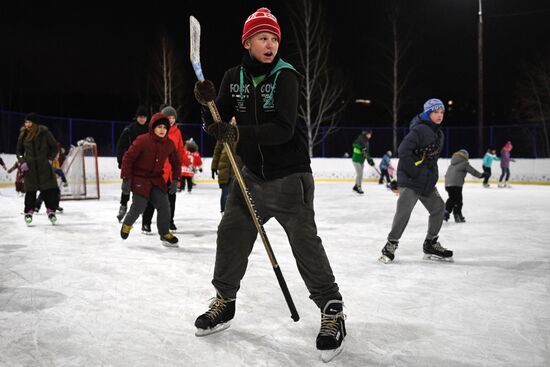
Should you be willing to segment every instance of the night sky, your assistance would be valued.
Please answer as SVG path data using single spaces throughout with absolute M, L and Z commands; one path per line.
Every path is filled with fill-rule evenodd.
M 239 63 L 243 51 L 239 41 L 246 16 L 261 6 L 268 6 L 277 17 L 282 28 L 281 56 L 292 62 L 292 44 L 288 6 L 284 1 L 235 1 L 215 2 L 167 1 L 118 7 L 99 2 L 81 3 L 19 1 L 3 3 L 0 12 L 0 109 L 21 112 L 35 111 L 41 114 L 106 119 L 130 120 L 138 104 L 160 104 L 151 82 L 153 60 L 162 34 L 174 45 L 182 85 L 179 93 L 180 121 L 199 121 L 198 107 L 192 98 L 192 89 L 195 79 L 189 63 L 188 18 L 192 13 L 201 21 L 203 32 L 201 52 L 205 74 L 218 85 L 225 69 Z M 449 123 L 477 124 L 477 0 L 419 0 L 398 2 L 404 14 L 399 26 L 411 39 L 411 49 L 404 62 L 404 68 L 413 69 L 408 87 L 404 92 L 403 119 L 407 122 L 427 98 L 435 97 L 456 102 L 454 109 L 448 116 Z M 366 98 L 373 100 L 372 107 L 350 103 L 342 115 L 343 124 L 352 125 L 367 121 L 373 126 L 386 124 L 392 119 L 381 106 L 391 98 L 382 81 L 390 66 L 382 51 L 391 41 L 387 12 L 389 1 L 340 1 L 327 1 L 327 41 L 332 43 L 330 61 L 338 76 L 346 85 L 345 101 Z M 516 104 L 518 84 L 529 61 L 550 53 L 550 4 L 543 0 L 483 0 L 485 56 L 485 109 L 487 124 L 517 122 Z

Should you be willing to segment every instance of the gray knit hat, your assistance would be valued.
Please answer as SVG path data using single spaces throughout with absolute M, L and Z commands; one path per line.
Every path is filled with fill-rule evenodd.
M 165 106 L 160 112 L 167 116 L 165 117 L 174 116 L 175 119 L 177 119 L 177 114 L 176 110 L 173 107 L 169 106 Z

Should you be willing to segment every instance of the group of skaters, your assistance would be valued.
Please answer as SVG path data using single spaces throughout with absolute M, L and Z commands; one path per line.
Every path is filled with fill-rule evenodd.
M 423 251 L 428 259 L 452 261 L 453 252 L 443 247 L 439 241 L 439 234 L 443 221 L 448 221 L 452 213 L 456 223 L 464 223 L 465 219 L 462 213 L 463 199 L 462 194 L 466 173 L 478 178 L 483 178 L 483 187 L 490 187 L 488 181 L 491 175 L 491 167 L 494 160 L 500 161 L 502 172 L 499 181 L 498 188 L 510 187 L 509 183 L 512 144 L 509 140 L 503 147 L 499 159 L 494 148 L 489 148 L 483 158 L 483 173 L 476 170 L 469 162 L 469 154 L 467 150 L 461 149 L 453 154 L 445 176 L 445 188 L 449 198 L 444 202 L 436 187 L 439 175 L 437 162 L 443 148 L 444 136 L 440 126 L 444 118 L 445 106 L 440 99 L 430 99 L 423 105 L 423 112 L 415 116 L 410 123 L 409 131 L 400 144 L 398 150 L 399 160 L 397 170 L 397 183 L 399 196 L 391 229 L 387 237 L 387 241 L 382 250 L 381 262 L 388 263 L 394 260 L 399 241 L 408 223 L 412 212 L 417 202 L 421 202 L 429 213 L 429 222 L 426 238 L 423 244 Z M 369 150 L 372 131 L 367 129 L 354 141 L 352 162 L 356 172 L 356 180 L 352 190 L 362 195 L 363 166 L 365 160 L 374 168 L 374 163 Z M 391 151 L 387 151 L 380 163 L 380 185 L 386 180 L 388 187 L 393 178 L 388 172 L 393 170 L 391 163 Z
M 299 271 L 313 301 L 320 310 L 321 325 L 315 344 L 325 363 L 341 352 L 346 335 L 344 302 L 317 229 L 314 217 L 314 182 L 310 163 L 305 126 L 298 124 L 299 74 L 293 66 L 282 59 L 278 52 L 281 36 L 281 30 L 276 18 L 267 8 L 260 8 L 248 17 L 244 24 L 241 40 L 244 51 L 241 63 L 226 71 L 218 92 L 210 80 L 195 83 L 194 95 L 202 107 L 203 128 L 217 140 L 211 169 L 213 179 L 217 174 L 222 192 L 220 204 L 223 214 L 217 230 L 216 258 L 212 282 L 216 295 L 207 310 L 195 320 L 196 336 L 203 336 L 229 328 L 236 311 L 237 296 L 258 231 L 239 186 L 232 181 L 230 172 L 222 179 L 222 171 L 232 166 L 223 158 L 225 146 L 232 149 L 225 156 L 238 153 L 241 174 L 262 224 L 273 218 L 285 229 Z M 138 109 L 135 122 L 123 131 L 117 147 L 117 156 L 123 182 L 118 220 L 123 223 L 119 233 L 124 240 L 128 237 L 136 220 L 142 215 L 142 230 L 150 232 L 152 212 L 157 209 L 157 228 L 163 245 L 177 247 L 178 240 L 172 233 L 177 190 L 183 167 L 194 168 L 176 122 L 176 111 L 168 105 L 147 120 L 147 110 Z M 422 249 L 429 259 L 452 261 L 453 252 L 443 247 L 438 240 L 445 212 L 445 204 L 435 187 L 439 177 L 437 162 L 445 139 L 441 129 L 445 108 L 439 99 L 430 99 L 424 105 L 423 111 L 410 122 L 410 130 L 399 146 L 396 176 L 399 192 L 395 215 L 380 260 L 386 263 L 393 262 L 402 235 L 415 205 L 419 200 L 429 212 L 429 223 Z M 53 172 L 47 160 L 55 157 L 55 142 L 47 130 L 28 130 L 22 141 L 25 152 L 34 154 L 35 147 L 40 146 L 40 165 L 34 159 L 26 163 L 44 175 Z M 373 131 L 365 131 L 354 144 L 353 163 L 360 180 L 355 183 L 354 191 L 362 193 L 361 185 L 364 161 L 375 166 L 369 151 L 369 141 Z M 47 193 L 50 186 L 45 185 L 27 187 L 27 194 L 43 190 L 48 211 L 56 207 L 55 194 Z M 395 169 L 390 165 L 391 152 L 387 152 L 384 165 L 380 166 L 381 182 L 385 179 L 391 182 Z M 467 152 L 459 150 L 456 154 L 456 170 L 470 172 Z M 218 106 L 220 121 L 212 117 L 209 109 L 213 101 Z M 31 194 L 25 201 L 25 210 L 33 210 L 35 201 Z M 463 186 L 463 174 L 456 172 L 459 180 L 452 185 Z M 131 192 L 133 202 L 128 209 Z M 188 190 L 193 184 L 186 180 Z M 457 204 L 453 204 L 452 211 L 457 210 Z M 51 189 L 58 186 L 51 181 Z

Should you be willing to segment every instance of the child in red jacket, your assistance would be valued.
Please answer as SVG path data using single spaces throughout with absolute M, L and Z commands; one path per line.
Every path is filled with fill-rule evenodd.
M 187 151 L 187 156 L 191 162 L 189 166 L 182 165 L 181 174 L 181 180 L 180 191 L 185 190 L 186 182 L 188 192 L 191 193 L 193 185 L 193 179 L 194 175 L 197 171 L 202 172 L 202 159 L 200 154 L 198 151 L 198 146 L 192 138 L 187 141 L 185 147 Z
M 130 209 L 124 218 L 120 234 L 123 239 L 128 238 L 132 225 L 144 211 L 149 201 L 158 210 L 157 225 L 163 246 L 177 247 L 178 239 L 169 232 L 170 218 L 170 204 L 168 198 L 168 192 L 174 194 L 177 188 L 177 180 L 173 180 L 168 188 L 163 175 L 164 162 L 168 159 L 173 170 L 172 175 L 179 175 L 180 161 L 175 145 L 167 136 L 170 125 L 167 117 L 161 113 L 156 113 L 151 119 L 149 126 L 149 133 L 143 134 L 136 138 L 123 157 L 121 169 L 121 176 L 124 185 L 130 188 L 133 194 L 132 204 Z

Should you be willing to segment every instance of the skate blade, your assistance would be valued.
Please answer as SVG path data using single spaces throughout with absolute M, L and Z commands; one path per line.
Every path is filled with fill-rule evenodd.
M 386 264 L 390 263 L 393 261 L 390 258 L 384 255 L 382 255 L 378 260 L 383 263 Z
M 174 243 L 174 244 L 162 241 L 161 241 L 163 246 L 169 248 L 179 248 L 179 245 L 176 243 Z
M 424 254 L 424 255 L 423 259 L 426 260 L 436 261 L 445 262 L 454 262 L 453 257 L 442 257 L 437 255 L 431 254 Z
M 321 360 L 325 363 L 327 363 L 331 361 L 342 352 L 344 348 L 343 344 L 341 344 L 338 348 L 330 350 L 322 350 L 321 353 Z
M 153 235 L 153 233 L 151 232 L 142 231 L 142 234 L 149 236 Z
M 230 327 L 231 323 L 230 321 L 216 325 L 214 328 L 203 329 L 197 328 L 195 334 L 195 336 L 200 337 L 209 335 L 215 333 L 220 332 Z

